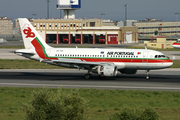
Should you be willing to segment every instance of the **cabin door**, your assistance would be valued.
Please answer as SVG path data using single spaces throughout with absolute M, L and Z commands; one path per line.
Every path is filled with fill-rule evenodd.
M 144 51 L 143 54 L 142 62 L 148 62 L 148 52 L 146 51 Z

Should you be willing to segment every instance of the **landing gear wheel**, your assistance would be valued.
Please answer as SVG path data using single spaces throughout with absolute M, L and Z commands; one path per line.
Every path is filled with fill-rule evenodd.
M 92 75 L 90 74 L 86 74 L 85 76 L 85 80 L 86 78 L 87 80 L 92 78 Z
M 149 70 L 147 70 L 146 73 L 147 76 L 146 77 L 147 80 L 150 79 L 149 74 Z

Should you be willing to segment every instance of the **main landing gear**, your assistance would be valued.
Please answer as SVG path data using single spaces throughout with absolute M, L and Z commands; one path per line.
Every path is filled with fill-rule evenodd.
M 87 79 L 87 80 L 92 78 L 92 75 L 90 74 L 85 74 L 85 79 Z
M 149 75 L 149 71 L 151 70 L 146 70 L 146 76 L 147 74 L 146 78 L 147 80 L 150 79 Z
M 88 69 L 88 74 L 85 74 L 85 79 L 87 79 L 87 80 L 92 78 L 92 77 L 91 73 L 90 75 L 91 69 Z

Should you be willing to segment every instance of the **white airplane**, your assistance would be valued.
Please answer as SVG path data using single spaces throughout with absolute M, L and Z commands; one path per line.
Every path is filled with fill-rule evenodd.
M 20 49 L 15 51 L 16 54 L 31 59 L 50 64 L 58 66 L 61 66 L 71 68 L 83 69 L 88 71 L 86 75 L 85 76 L 86 79 L 89 79 L 93 76 L 89 73 L 97 73 L 99 76 L 104 77 L 113 77 L 117 75 L 117 71 L 121 72 L 123 74 L 136 74 L 137 70 L 146 70 L 146 75 L 147 73 L 146 79 L 149 79 L 149 72 L 150 70 L 167 68 L 171 66 L 172 66 L 173 62 L 170 59 L 160 52 L 152 50 L 142 49 L 108 49 L 86 48 L 55 48 L 51 47 L 47 44 L 45 42 L 35 29 L 31 24 L 26 18 L 19 18 L 20 28 L 22 33 L 25 49 Z
M 180 39 L 179 39 L 174 43 L 171 45 L 175 48 L 179 48 L 180 50 Z

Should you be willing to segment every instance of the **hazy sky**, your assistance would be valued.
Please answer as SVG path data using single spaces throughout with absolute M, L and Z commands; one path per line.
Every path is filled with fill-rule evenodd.
M 105 19 L 118 20 L 124 20 L 125 18 L 125 9 L 124 4 L 128 4 L 127 10 L 128 12 L 128 17 L 126 17 L 130 20 L 143 20 L 146 18 L 151 18 L 162 19 L 165 21 L 176 21 L 176 17 L 174 13 L 176 12 L 180 12 L 180 0 L 81 0 L 81 9 L 77 10 L 76 11 L 76 18 L 101 18 L 101 13 L 105 13 L 106 14 L 102 17 Z M 0 0 L 0 16 L 6 16 L 9 18 L 15 19 L 20 17 L 24 17 L 31 18 L 33 13 L 37 14 L 35 18 L 46 18 L 47 16 L 47 5 L 46 0 Z M 57 18 L 61 17 L 60 16 L 60 12 L 56 8 L 57 0 L 50 0 L 50 17 Z M 178 16 L 179 20 L 180 20 L 180 15 Z

